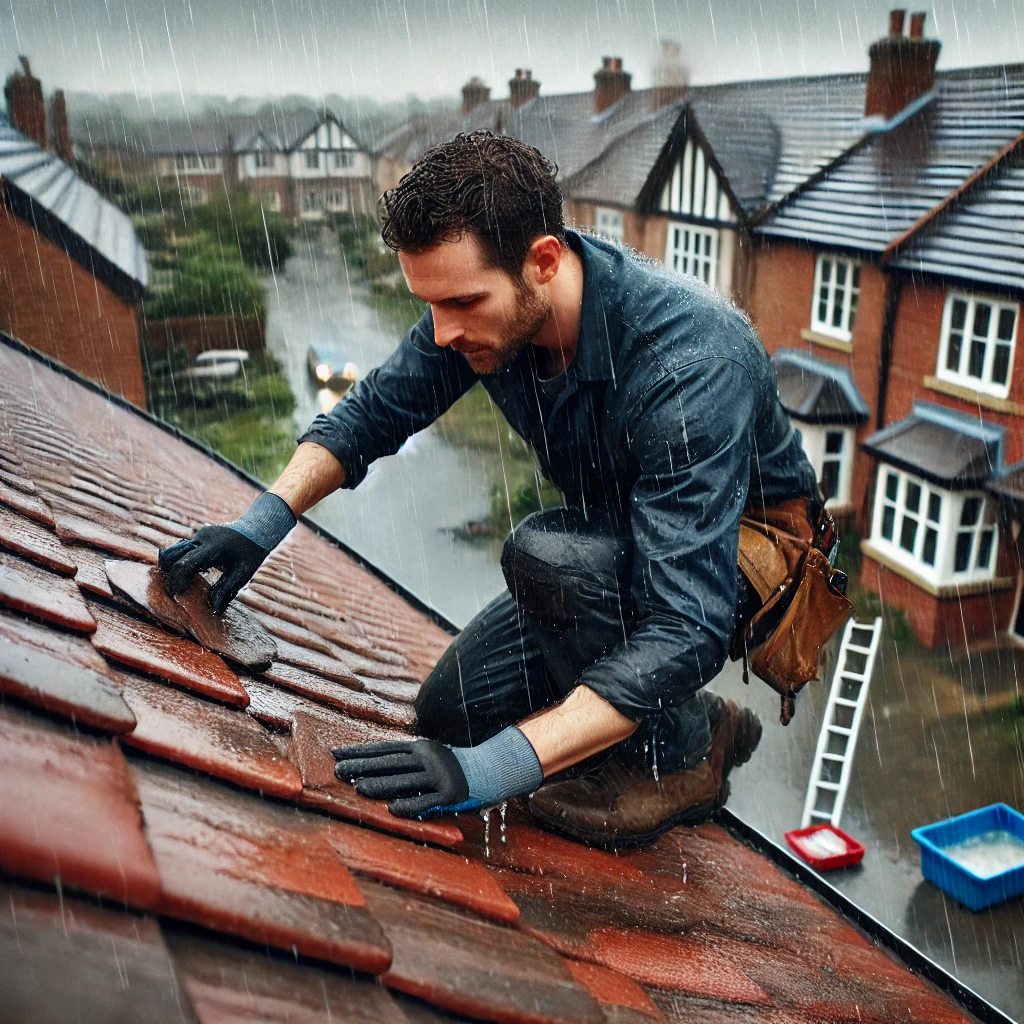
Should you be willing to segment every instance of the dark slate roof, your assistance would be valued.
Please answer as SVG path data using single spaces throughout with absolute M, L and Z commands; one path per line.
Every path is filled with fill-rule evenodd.
M 142 157 L 188 153 L 210 155 L 249 151 L 261 134 L 274 149 L 287 152 L 304 139 L 323 119 L 324 115 L 311 108 L 285 112 L 274 106 L 269 106 L 254 115 L 227 115 L 219 113 L 191 119 L 136 121 L 129 120 L 120 115 L 85 116 L 74 120 L 73 141 L 86 149 L 118 149 L 131 156 Z M 334 114 L 326 114 L 335 121 Z
M 972 188 L 913 236 L 896 254 L 890 263 L 908 270 L 946 275 L 978 282 L 1024 290 L 1024 166 L 1015 158 L 1002 161 L 977 187 Z
M 1001 466 L 1004 429 L 943 407 L 919 402 L 914 405 L 911 415 L 875 433 L 862 442 L 862 449 L 882 460 L 943 486 L 956 490 L 982 487 Z
M 772 213 L 757 227 L 761 233 L 880 253 L 1024 131 L 1024 64 L 943 72 L 936 75 L 936 87 L 930 99 L 912 116 L 894 119 L 896 123 L 867 135 L 864 141 Z
M 0 1000 L 6 1019 L 164 1022 L 287 1020 L 405 1024 L 470 1019 L 522 1024 L 657 1024 L 698 1020 L 898 1020 L 912 1024 L 967 1024 L 964 1013 L 774 865 L 716 824 L 673 829 L 647 850 L 610 855 L 540 832 L 513 806 L 503 833 L 472 815 L 422 822 L 399 820 L 334 777 L 331 746 L 409 735 L 416 691 L 451 638 L 335 544 L 303 523 L 266 561 L 214 636 L 199 629 L 201 612 L 146 588 L 158 549 L 206 522 L 233 519 L 260 489 L 161 426 L 7 345 L 0 345 L 0 870 Z M 252 629 L 273 636 L 270 668 L 244 668 Z M 184 636 L 198 633 L 227 657 Z
M 869 409 L 847 369 L 797 350 L 781 349 L 772 357 L 778 380 L 779 396 L 785 410 L 791 417 L 808 423 L 829 424 L 853 424 L 867 421 Z
M 91 271 L 120 292 L 136 293 L 147 285 L 148 278 L 147 257 L 129 216 L 103 197 L 54 154 L 42 149 L 31 140 L 13 128 L 4 116 L 0 114 L 0 178 L 7 200 L 16 213 L 70 253 Z

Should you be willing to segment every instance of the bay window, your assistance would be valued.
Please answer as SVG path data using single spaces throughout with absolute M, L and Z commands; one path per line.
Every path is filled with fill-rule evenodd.
M 884 464 L 879 469 L 871 542 L 878 549 L 922 578 L 936 585 L 975 582 L 994 578 L 997 534 L 994 504 L 982 494 L 974 492 L 954 492 L 933 485 L 909 473 Z

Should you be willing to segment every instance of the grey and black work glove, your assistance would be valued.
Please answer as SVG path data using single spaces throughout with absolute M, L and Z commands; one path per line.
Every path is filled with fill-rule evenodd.
M 509 727 L 476 747 L 450 747 L 429 739 L 388 742 L 332 749 L 336 761 L 335 774 L 342 781 L 354 782 L 360 795 L 371 799 L 387 801 L 390 812 L 399 817 L 410 818 L 493 807 L 512 797 L 537 790 L 543 780 L 543 771 L 536 753 L 526 736 L 516 727 Z
M 273 548 L 279 544 L 296 523 L 296 517 L 286 502 L 270 491 L 259 496 L 242 517 L 228 524 L 203 526 L 192 538 L 180 541 L 160 551 L 159 566 L 164 573 L 167 590 L 172 595 L 183 593 L 190 586 L 196 575 L 212 568 L 220 569 L 222 574 L 210 591 L 209 602 L 214 612 L 220 614 L 252 577 Z

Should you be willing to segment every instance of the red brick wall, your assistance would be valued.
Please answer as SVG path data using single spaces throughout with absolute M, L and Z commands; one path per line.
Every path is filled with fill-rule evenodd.
M 908 416 L 915 401 L 925 401 L 951 408 L 975 418 L 979 416 L 979 404 L 941 393 L 925 386 L 924 379 L 936 375 L 946 288 L 918 281 L 903 288 L 898 306 L 886 411 L 886 423 L 895 422 Z M 1006 428 L 1004 459 L 1008 465 L 1024 460 L 1024 417 L 983 407 L 980 411 L 985 422 Z M 1008 399 L 1024 406 L 1024 316 L 1018 312 L 1016 347 Z
M 124 300 L 61 249 L 47 240 L 5 207 L 0 207 L 0 329 L 144 408 L 145 400 L 137 309 Z
M 885 277 L 879 269 L 866 262 L 861 264 L 859 301 L 853 332 L 851 353 L 840 352 L 803 339 L 800 331 L 810 330 L 817 251 L 796 245 L 771 241 L 758 246 L 753 253 L 754 265 L 748 303 L 748 312 L 768 352 L 773 355 L 781 348 L 797 349 L 849 369 L 870 413 L 869 419 L 856 432 L 857 443 L 874 432 L 879 378 L 879 361 L 885 301 Z M 869 489 L 874 472 L 871 460 L 858 451 L 854 461 L 851 489 L 851 498 L 857 529 L 866 536 L 870 522 Z
M 1004 633 L 1008 626 L 1014 599 L 1014 589 L 993 590 L 964 597 L 938 598 L 922 590 L 912 582 L 865 556 L 862 565 L 861 582 L 869 590 L 878 594 L 884 605 L 900 609 L 905 613 L 917 639 L 930 648 L 949 645 L 960 647 Z M 1006 554 L 1005 549 L 1000 558 L 1001 564 Z

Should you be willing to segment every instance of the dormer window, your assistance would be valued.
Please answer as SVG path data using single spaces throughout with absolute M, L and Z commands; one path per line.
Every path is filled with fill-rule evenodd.
M 857 261 L 826 255 L 819 255 L 817 259 L 811 321 L 812 330 L 845 341 L 851 340 L 856 314 L 860 283 L 860 265 Z
M 1002 398 L 1007 398 L 1017 327 L 1018 305 L 950 291 L 946 298 L 936 376 L 940 379 Z

